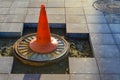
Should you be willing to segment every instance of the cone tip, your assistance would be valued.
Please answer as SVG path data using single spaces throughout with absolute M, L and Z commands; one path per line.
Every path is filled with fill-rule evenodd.
M 43 4 L 41 4 L 41 8 L 45 8 L 45 5 Z

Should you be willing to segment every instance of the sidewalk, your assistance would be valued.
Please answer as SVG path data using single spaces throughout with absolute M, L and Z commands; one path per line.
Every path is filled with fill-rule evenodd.
M 70 74 L 11 74 L 12 67 L 13 61 L 13 57 L 0 57 L 0 80 L 120 80 L 120 16 L 118 15 L 109 14 L 103 13 L 95 9 L 92 5 L 95 0 L 49 0 L 43 1 L 46 3 L 48 18 L 49 23 L 66 23 L 66 32 L 69 33 L 89 33 L 90 37 L 90 41 L 94 55 L 94 58 L 69 58 L 69 68 Z M 39 8 L 42 0 L 0 0 L 0 36 L 6 36 L 17 37 L 22 35 L 23 25 L 25 23 L 37 23 L 38 21 L 39 12 L 40 8 Z

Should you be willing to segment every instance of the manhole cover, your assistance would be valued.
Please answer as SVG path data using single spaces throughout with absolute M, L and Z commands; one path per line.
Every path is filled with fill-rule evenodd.
M 56 40 L 57 38 L 58 44 L 58 45 L 57 49 L 52 52 L 48 54 L 43 54 L 37 53 L 31 50 L 29 46 L 30 41 L 34 39 L 35 37 L 36 39 L 36 33 L 31 33 L 33 34 L 29 34 L 20 38 L 14 45 L 15 56 L 24 63 L 27 64 L 37 66 L 42 66 L 50 63 L 57 62 L 61 60 L 65 57 L 66 57 L 67 53 L 68 53 L 69 45 L 66 40 L 57 35 L 53 34 L 52 33 L 52 38 L 53 36 Z
M 103 1 L 95 1 L 93 4 L 94 7 L 98 10 L 108 13 L 116 14 L 120 14 L 120 1 L 107 1 L 109 2 Z

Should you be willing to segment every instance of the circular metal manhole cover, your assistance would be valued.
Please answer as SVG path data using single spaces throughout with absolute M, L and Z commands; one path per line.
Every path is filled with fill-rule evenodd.
M 29 34 L 27 35 L 22 37 L 17 41 L 16 42 L 13 47 L 15 52 L 14 54 L 15 56 L 16 57 L 24 63 L 27 64 L 35 66 L 43 66 L 47 64 L 56 62 L 61 60 L 67 56 L 69 48 L 69 45 L 67 41 L 63 38 L 62 38 L 59 36 L 55 34 L 52 34 L 52 38 L 53 36 L 56 40 L 57 38 L 58 44 L 58 45 L 57 49 L 52 52 L 48 54 L 42 54 L 34 52 L 30 49 L 29 45 L 30 41 L 34 39 L 35 37 L 36 39 L 36 33 L 31 33 L 33 34 Z
M 94 8 L 96 8 L 96 9 L 107 13 L 116 14 L 120 14 L 120 1 L 107 1 L 109 2 L 103 1 L 95 1 L 93 4 Z

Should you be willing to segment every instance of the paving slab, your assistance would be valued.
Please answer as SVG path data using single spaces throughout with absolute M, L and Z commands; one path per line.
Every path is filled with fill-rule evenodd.
M 65 0 L 65 7 L 82 7 L 81 0 Z
M 13 62 L 13 57 L 0 57 L 0 74 L 5 73 L 11 73 Z
M 56 8 L 64 8 L 65 6 L 64 2 L 48 2 L 47 4 L 46 2 L 46 7 L 54 8 L 58 7 Z M 60 1 L 61 1 L 62 0 L 60 0 Z
M 53 8 L 58 7 L 58 8 L 61 7 L 65 7 L 65 3 L 64 2 L 66 1 L 62 0 L 48 0 L 46 4 L 47 7 L 55 7 Z
M 0 27 L 0 36 L 3 37 L 18 37 L 22 36 L 23 28 L 23 23 L 2 23 Z
M 101 80 L 120 80 L 120 74 L 101 74 Z
M 69 77 L 69 75 L 65 74 L 43 74 L 40 76 L 40 80 L 57 80 L 55 79 L 60 80 L 70 80 Z
M 29 2 L 18 1 L 14 1 L 12 5 L 10 6 L 13 8 L 27 8 L 29 6 Z
M 8 74 L 0 74 L 0 80 L 8 80 Z
M 69 15 L 79 15 L 84 16 L 85 14 L 83 10 L 83 8 L 66 8 L 66 14 Z
M 39 80 L 40 78 L 40 74 L 25 74 L 23 80 Z
M 120 58 L 97 58 L 97 61 L 99 68 L 101 74 L 119 74 L 120 72 L 120 67 L 119 69 L 120 63 Z
M 1 1 L 0 4 L 0 8 L 7 8 L 11 7 L 12 1 Z
M 86 23 L 86 19 L 85 16 L 80 16 L 76 15 L 78 16 L 74 15 L 66 15 L 66 23 L 81 24 L 85 24 Z
M 93 8 L 93 6 L 92 5 L 94 1 L 97 1 L 95 0 L 83 0 L 85 1 L 81 0 L 82 4 L 84 8 Z
M 49 1 L 47 0 L 28 0 L 32 3 L 43 3 L 44 2 L 45 3 Z
M 25 23 L 38 23 L 38 21 L 39 15 L 33 14 L 35 15 L 31 14 L 33 15 L 27 15 L 25 21 Z
M 105 17 L 108 23 L 111 24 L 120 24 L 120 15 L 110 14 L 105 14 Z
M 0 15 L 3 14 L 1 15 L 5 14 L 8 14 L 9 10 L 9 8 L 0 8 Z
M 26 14 L 30 15 L 28 14 L 32 15 L 30 14 L 36 15 L 34 14 L 39 15 L 40 13 L 40 8 L 28 8 L 28 13 Z
M 92 8 L 86 7 L 84 9 L 85 15 L 96 15 L 103 16 L 104 15 L 103 12 L 100 11 L 95 9 L 96 8 Z
M 34 2 L 30 2 L 28 6 L 30 8 L 40 8 L 40 4 L 42 3 Z M 34 1 L 35 0 L 33 0 L 33 1 Z
M 115 38 L 116 44 L 118 44 L 119 46 L 120 42 L 120 34 L 113 34 L 114 40 Z
M 93 45 L 93 51 L 96 58 L 120 58 L 120 54 L 119 50 L 116 45 Z
M 48 17 L 48 22 L 51 23 L 65 23 L 65 15 L 64 15 L 60 14 L 62 15 L 57 14 L 51 15 L 53 14 L 49 14 Z
M 65 13 L 65 8 L 46 8 L 47 15 L 48 14 L 60 14 L 64 15 Z
M 90 33 L 111 33 L 110 28 L 109 30 L 108 24 L 88 24 L 88 28 Z
M 47 0 L 49 4 L 49 2 L 60 2 L 64 3 L 65 0 Z
M 117 45 L 117 46 L 120 52 L 120 45 Z
M 113 38 L 112 34 L 90 34 L 90 40 L 93 45 L 103 45 L 112 44 L 116 44 Z
M 120 33 L 120 24 L 109 24 L 110 28 L 113 34 L 114 33 Z
M 11 23 L 20 23 L 25 21 L 26 14 L 25 16 L 25 14 L 19 15 L 20 14 L 16 14 L 14 15 L 7 15 L 4 22 Z
M 69 58 L 69 64 L 70 74 L 73 74 L 78 73 L 76 74 L 81 73 L 97 73 L 95 74 L 99 73 L 97 63 L 96 65 L 96 61 L 95 58 Z
M 9 74 L 8 80 L 23 80 L 24 76 L 24 74 Z
M 67 33 L 88 33 L 88 29 L 87 24 L 75 24 L 67 23 L 66 25 L 66 29 Z
M 92 16 L 86 15 L 87 23 L 90 24 L 95 24 L 100 23 L 98 24 L 103 24 L 107 23 L 107 22 L 104 16 L 97 16 L 99 15 L 95 16 L 97 15 Z
M 5 21 L 6 15 L 0 15 L 0 21 L 1 23 Z
M 27 14 L 27 8 L 10 8 L 9 13 L 10 14 Z
M 100 76 L 97 74 L 71 74 L 70 76 L 70 80 L 100 80 Z

